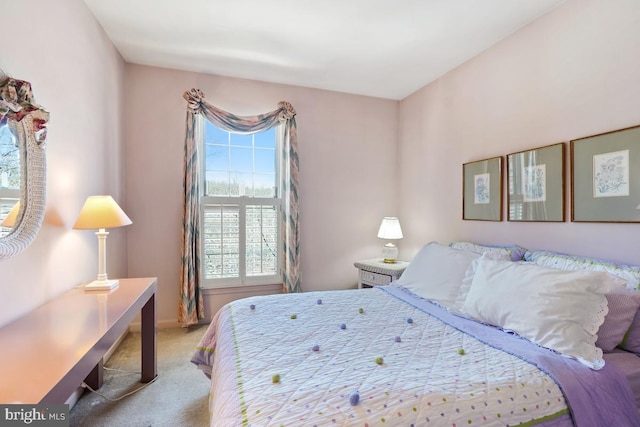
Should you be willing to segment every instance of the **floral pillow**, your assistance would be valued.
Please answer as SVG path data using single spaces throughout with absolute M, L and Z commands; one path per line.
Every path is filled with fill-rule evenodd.
M 524 259 L 539 265 L 564 270 L 604 271 L 622 278 L 627 281 L 626 288 L 631 289 L 638 290 L 640 285 L 640 266 L 631 266 L 600 259 L 576 256 L 555 252 L 538 250 L 540 251 L 527 251 L 524 255 Z
M 466 241 L 458 241 L 450 243 L 450 247 L 457 249 L 465 250 L 480 254 L 487 254 L 494 255 L 500 258 L 507 256 L 513 261 L 519 261 L 523 259 L 524 255 L 527 250 L 517 245 L 487 245 L 474 243 Z

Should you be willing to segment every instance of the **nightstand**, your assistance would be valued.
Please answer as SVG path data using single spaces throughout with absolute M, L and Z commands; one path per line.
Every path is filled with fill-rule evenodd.
M 355 262 L 354 266 L 359 269 L 358 276 L 358 288 L 370 288 L 374 286 L 386 285 L 399 278 L 409 263 L 405 261 L 397 261 L 394 263 L 384 263 L 380 257 L 375 259 L 371 259 Z

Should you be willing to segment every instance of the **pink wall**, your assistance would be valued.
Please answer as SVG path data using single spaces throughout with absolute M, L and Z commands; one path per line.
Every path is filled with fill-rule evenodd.
M 462 163 L 534 148 L 640 124 L 640 54 L 640 4 L 635 0 L 608 2 L 597 0 L 569 0 L 558 8 L 431 84 L 400 102 L 399 160 L 401 213 L 406 236 L 401 245 L 401 257 L 410 258 L 420 246 L 431 240 L 445 242 L 462 239 L 491 243 L 517 243 L 529 248 L 542 248 L 621 261 L 640 265 L 640 224 L 556 223 L 514 223 L 504 222 L 461 221 Z M 567 163 L 566 193 L 566 213 L 570 219 L 569 167 Z
M 251 115 L 273 110 L 282 99 L 291 102 L 297 112 L 300 166 L 300 212 L 301 216 L 302 288 L 306 291 L 356 287 L 357 273 L 353 261 L 378 256 L 382 245 L 375 236 L 383 215 L 398 215 L 395 180 L 397 157 L 397 102 L 333 92 L 127 64 L 126 69 L 126 164 L 128 213 L 134 222 L 128 229 L 128 275 L 132 277 L 153 275 L 159 277 L 158 318 L 160 323 L 176 323 L 180 270 L 180 235 L 186 102 L 182 97 L 183 92 L 193 87 L 200 88 L 211 103 L 225 110 L 241 115 Z M 232 297 L 227 289 L 220 295 L 211 297 L 211 305 L 216 306 Z
M 92 231 L 77 231 L 71 229 L 86 197 L 93 194 L 110 193 L 127 209 L 124 198 L 123 135 L 123 108 L 124 62 L 84 4 L 77 0 L 22 0 L 3 2 L 1 8 L 3 40 L 0 58 L 0 67 L 13 77 L 31 82 L 36 100 L 50 112 L 49 132 L 46 144 L 47 164 L 47 211 L 44 225 L 34 242 L 27 250 L 12 258 L 0 261 L 0 326 L 76 285 L 95 278 L 97 274 L 97 243 Z M 109 237 L 108 274 L 112 277 L 123 276 L 126 271 L 125 230 L 114 230 Z

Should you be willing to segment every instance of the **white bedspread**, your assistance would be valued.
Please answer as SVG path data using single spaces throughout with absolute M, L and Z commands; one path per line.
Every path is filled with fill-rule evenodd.
M 376 288 L 368 290 L 356 290 L 267 296 L 243 299 L 227 305 L 218 314 L 200 344 L 193 361 L 207 372 L 212 365 L 211 425 L 225 427 L 240 425 L 259 426 L 376 426 L 380 425 L 479 426 L 529 425 L 559 417 L 568 412 L 563 394 L 552 379 L 534 366 L 500 350 L 492 348 L 402 301 Z M 350 404 L 350 394 L 359 393 L 359 404 Z M 272 381 L 279 374 L 279 382 Z

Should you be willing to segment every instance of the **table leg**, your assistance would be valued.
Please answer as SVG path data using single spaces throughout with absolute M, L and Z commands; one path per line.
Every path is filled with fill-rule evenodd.
M 143 307 L 141 311 L 141 335 L 142 371 L 141 382 L 146 383 L 154 379 L 157 375 L 157 357 L 156 334 L 156 311 L 155 292 Z
M 94 390 L 98 389 L 102 386 L 103 382 L 103 359 L 100 359 L 99 363 L 95 366 L 88 376 L 85 378 L 84 382 L 90 387 Z

